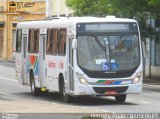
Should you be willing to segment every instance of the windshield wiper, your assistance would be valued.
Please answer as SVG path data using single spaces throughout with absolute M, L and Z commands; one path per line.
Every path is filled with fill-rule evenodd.
M 108 40 L 104 41 L 105 47 L 101 42 L 97 37 L 98 36 L 92 36 L 96 39 L 95 40 L 100 47 L 101 49 L 105 51 L 105 55 L 106 63 L 109 63 L 109 68 L 108 66 L 109 70 L 111 69 L 110 64 L 110 59 L 109 54 L 110 56 L 109 51 L 109 41 Z
M 98 36 L 94 36 L 94 35 L 92 36 L 96 39 L 95 40 L 101 48 L 101 49 L 105 51 L 106 49 L 105 48 L 97 37 Z
M 123 42 L 125 33 L 121 33 L 120 38 L 118 43 L 116 44 L 115 45 L 116 48 Z

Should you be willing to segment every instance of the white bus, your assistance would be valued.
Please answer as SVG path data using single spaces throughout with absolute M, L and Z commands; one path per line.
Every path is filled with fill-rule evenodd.
M 73 17 L 69 18 L 61 17 L 59 18 L 54 18 L 46 20 L 36 21 L 29 21 L 18 23 L 17 27 L 16 46 L 16 56 L 15 60 L 16 68 L 16 75 L 18 80 L 24 85 L 31 86 L 31 92 L 36 96 L 40 95 L 42 91 L 59 92 L 64 101 L 67 102 L 71 101 L 72 97 L 89 95 L 90 96 L 114 96 L 116 101 L 120 103 L 125 102 L 127 94 L 138 94 L 142 92 L 143 69 L 143 65 L 141 41 L 139 28 L 137 22 L 132 19 L 127 19 L 112 17 L 99 18 L 95 17 Z

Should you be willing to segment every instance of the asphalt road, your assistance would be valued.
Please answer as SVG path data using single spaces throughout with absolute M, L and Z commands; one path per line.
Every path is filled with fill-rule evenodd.
M 42 115 L 41 118 L 48 116 L 48 118 L 53 118 L 52 116 L 59 118 L 72 118 L 75 119 L 75 115 L 77 119 L 82 117 L 82 115 L 80 116 L 77 114 L 88 114 L 86 115 L 93 113 L 160 113 L 160 87 L 158 86 L 154 86 L 144 85 L 143 88 L 143 93 L 141 94 L 128 95 L 127 98 L 126 102 L 124 104 L 120 104 L 116 103 L 114 98 L 112 97 L 80 97 L 74 98 L 73 102 L 68 104 L 63 102 L 59 98 L 59 94 L 57 93 L 51 93 L 37 97 L 32 96 L 31 92 L 30 91 L 30 87 L 26 86 L 22 86 L 17 80 L 16 82 L 15 74 L 14 65 L 4 66 L 0 65 L 0 111 L 3 115 L 0 115 L 0 119 L 6 116 L 6 113 L 18 114 L 21 113 L 31 113 L 30 116 L 36 118 L 34 117 L 38 115 L 36 114 Z M 22 118 L 27 117 L 24 115 L 20 115 Z M 16 115 L 8 115 L 11 116 L 18 116 Z M 69 115 L 66 117 L 66 113 L 67 114 Z

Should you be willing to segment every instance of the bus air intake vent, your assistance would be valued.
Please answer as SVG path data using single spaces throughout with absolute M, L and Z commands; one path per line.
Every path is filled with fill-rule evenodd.
M 118 93 L 124 93 L 128 88 L 128 86 L 125 86 L 121 87 L 93 87 L 94 91 L 99 94 L 104 94 L 108 91 L 113 90 L 117 92 Z

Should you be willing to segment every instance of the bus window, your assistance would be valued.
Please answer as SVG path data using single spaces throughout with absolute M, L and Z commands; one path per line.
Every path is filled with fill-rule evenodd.
M 50 29 L 47 29 L 47 38 L 46 49 L 46 53 L 47 55 L 50 54 L 50 49 L 51 45 L 50 40 L 51 39 L 50 36 L 51 32 Z
M 52 29 L 51 32 L 51 38 L 50 45 L 51 43 L 50 47 L 51 45 L 50 53 L 53 55 L 57 55 L 57 43 L 58 39 L 57 41 L 58 37 L 58 29 Z
M 65 55 L 66 51 L 66 38 L 67 32 L 66 34 L 66 29 L 60 29 L 60 37 L 59 41 L 60 39 L 59 51 L 59 55 Z
M 16 44 L 16 52 L 21 52 L 21 44 L 22 34 L 22 30 L 20 29 L 18 30 L 17 31 Z
M 34 49 L 35 36 L 35 30 L 34 29 L 30 29 L 29 31 L 29 35 L 28 46 L 28 51 L 29 53 L 33 53 L 35 48 Z
M 34 46 L 35 50 L 35 53 L 38 53 L 39 49 L 39 29 L 36 29 L 35 40 L 35 48 Z

